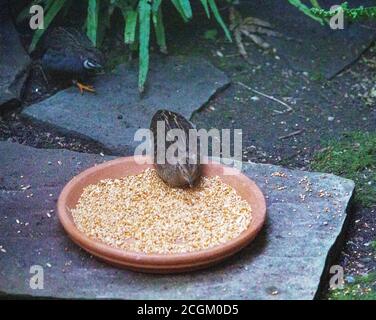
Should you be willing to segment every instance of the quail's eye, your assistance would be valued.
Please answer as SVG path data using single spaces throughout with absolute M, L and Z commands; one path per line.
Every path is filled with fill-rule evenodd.
M 102 67 L 99 63 L 96 63 L 96 62 L 92 60 L 86 59 L 83 64 L 85 69 L 89 69 L 90 70 L 94 69 L 98 69 Z

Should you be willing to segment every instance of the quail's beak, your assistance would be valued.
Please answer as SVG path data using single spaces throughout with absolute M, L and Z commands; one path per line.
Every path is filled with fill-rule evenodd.
M 188 183 L 191 189 L 192 188 L 194 187 L 194 182 L 192 178 L 190 177 L 188 177 Z
M 94 69 L 96 74 L 103 74 L 104 72 L 104 66 L 98 63 L 97 63 L 95 67 L 95 69 Z

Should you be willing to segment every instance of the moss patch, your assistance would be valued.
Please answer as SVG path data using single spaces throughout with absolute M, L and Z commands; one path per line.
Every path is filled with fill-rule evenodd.
M 329 293 L 329 299 L 332 300 L 376 300 L 376 293 L 375 289 L 376 283 L 376 272 L 363 276 L 356 277 L 354 283 L 350 284 L 346 284 L 343 289 L 338 289 L 334 290 Z
M 323 151 L 316 153 L 310 167 L 314 170 L 329 172 L 335 174 L 354 180 L 356 184 L 356 189 L 355 200 L 362 205 L 368 207 L 376 204 L 376 133 L 371 133 L 356 132 L 347 134 L 339 140 L 329 141 Z
M 333 140 L 325 143 L 326 147 L 322 151 L 315 154 L 311 166 L 312 170 L 324 171 L 339 175 L 354 180 L 356 185 L 355 201 L 360 205 L 369 207 L 376 205 L 376 133 L 354 132 L 344 135 L 340 140 Z M 332 300 L 376 300 L 376 272 L 372 272 L 367 275 L 355 277 L 353 282 L 345 284 L 344 288 L 335 290 L 329 292 L 328 298 Z M 374 251 L 376 248 L 376 241 L 372 241 L 370 246 Z

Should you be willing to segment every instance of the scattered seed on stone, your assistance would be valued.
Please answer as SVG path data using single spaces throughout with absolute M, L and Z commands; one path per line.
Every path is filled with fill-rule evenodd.
M 287 177 L 287 176 L 286 174 L 282 172 L 276 171 L 277 172 L 273 172 L 271 175 L 271 176 L 276 177 Z
M 79 230 L 85 233 L 91 238 L 101 241 L 109 245 L 127 250 L 148 253 L 182 253 L 205 249 L 230 241 L 247 229 L 251 221 L 251 208 L 247 202 L 240 197 L 232 187 L 222 182 L 219 177 L 203 177 L 198 185 L 193 189 L 175 189 L 169 187 L 161 181 L 154 169 L 148 169 L 138 175 L 130 176 L 119 179 L 105 179 L 94 185 L 90 185 L 85 188 L 76 206 L 72 211 L 73 219 Z

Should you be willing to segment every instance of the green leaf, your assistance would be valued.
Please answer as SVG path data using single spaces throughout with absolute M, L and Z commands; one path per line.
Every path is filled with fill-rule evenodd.
M 149 48 L 150 32 L 150 28 L 151 6 L 149 0 L 140 0 L 138 9 L 139 11 L 140 24 L 139 37 L 140 42 L 139 53 L 139 79 L 138 83 L 139 91 L 143 92 L 148 72 L 149 62 Z
M 167 54 L 167 47 L 166 42 L 165 31 L 163 21 L 162 11 L 160 7 L 159 8 L 156 14 L 153 11 L 153 20 L 155 31 L 156 36 L 156 40 L 161 52 Z
M 211 40 L 214 41 L 216 38 L 218 33 L 216 29 L 208 29 L 210 30 L 206 30 L 204 34 L 204 38 L 207 40 Z
M 94 45 L 95 46 L 97 46 L 98 42 L 97 41 L 97 37 L 98 19 L 100 0 L 88 0 L 87 22 L 86 29 L 87 27 L 87 35 Z
M 152 9 L 153 13 L 157 13 L 161 4 L 161 1 L 163 0 L 154 0 L 152 5 Z
M 200 0 L 203 6 L 205 11 L 208 18 L 210 18 L 210 12 L 208 4 L 208 0 Z
M 187 19 L 191 19 L 192 17 L 192 11 L 191 6 L 189 0 L 179 0 L 180 6 L 184 14 Z
M 323 25 L 324 23 L 322 19 L 318 17 L 317 17 L 311 12 L 310 8 L 309 8 L 299 0 L 288 0 L 290 4 L 291 4 L 297 8 L 305 14 L 313 19 L 317 21 L 321 24 Z
M 222 28 L 227 38 L 231 43 L 232 41 L 230 33 L 221 16 L 214 0 L 208 0 L 209 5 L 211 10 L 212 11 L 215 18 L 218 23 Z
M 35 48 L 38 42 L 42 36 L 44 32 L 48 29 L 48 27 L 52 21 L 65 4 L 65 0 L 54 0 L 49 9 L 45 14 L 44 23 L 44 29 L 37 29 L 34 33 L 32 41 L 29 48 L 29 52 L 32 52 Z
M 188 22 L 188 18 L 186 17 L 184 12 L 179 1 L 180 0 L 171 0 L 171 1 L 181 16 L 183 18 L 184 22 Z
M 314 8 L 321 9 L 321 7 L 318 2 L 318 0 L 310 0 L 311 3 Z
M 349 21 L 355 21 L 359 20 L 363 18 L 372 19 L 376 19 L 376 7 L 365 7 L 361 6 L 354 8 L 349 8 L 347 2 L 343 2 L 337 9 L 332 10 L 328 10 L 316 8 L 311 8 L 310 10 L 312 14 L 327 21 L 332 17 L 337 14 L 341 11 L 344 15 Z
M 126 13 L 126 18 L 125 16 L 126 21 L 124 33 L 124 42 L 128 44 L 130 44 L 134 42 L 135 40 L 135 34 L 136 30 L 137 18 L 138 14 L 137 11 L 131 10 Z

